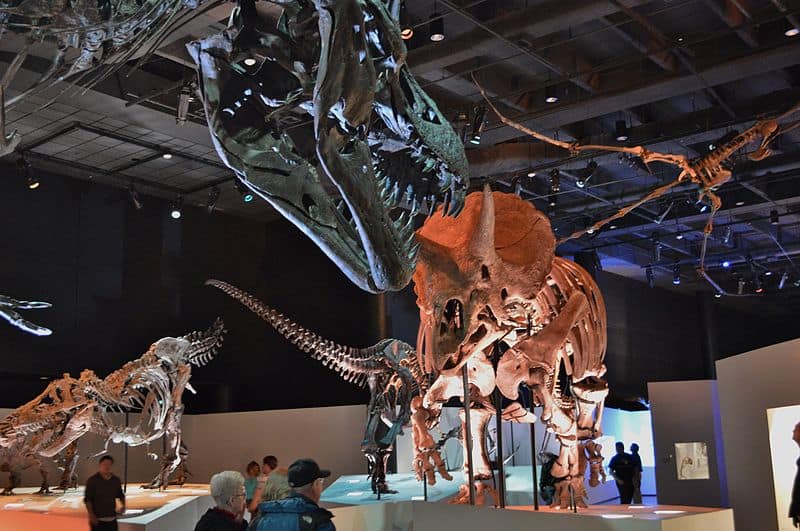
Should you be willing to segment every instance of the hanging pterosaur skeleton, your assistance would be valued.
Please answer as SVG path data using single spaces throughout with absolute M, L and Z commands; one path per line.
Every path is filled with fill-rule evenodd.
M 681 183 L 688 181 L 698 186 L 698 201 L 708 200 L 711 208 L 703 233 L 703 241 L 698 269 L 698 273 L 709 282 L 718 293 L 725 294 L 724 290 L 705 271 L 705 259 L 708 239 L 713 229 L 713 218 L 723 204 L 716 191 L 731 179 L 731 158 L 740 150 L 758 141 L 758 147 L 747 156 L 752 160 L 762 160 L 771 154 L 770 145 L 777 137 L 800 126 L 800 119 L 781 126 L 781 121 L 800 111 L 800 103 L 796 104 L 784 113 L 772 118 L 759 120 L 742 132 L 703 156 L 690 158 L 685 155 L 656 152 L 641 146 L 613 146 L 561 141 L 536 131 L 502 114 L 492 102 L 481 85 L 473 78 L 482 95 L 501 122 L 536 139 L 561 148 L 574 155 L 582 152 L 605 151 L 631 155 L 640 159 L 646 167 L 655 162 L 660 162 L 677 167 L 680 171 L 676 179 L 653 190 L 637 201 L 620 209 L 616 213 L 562 239 L 559 243 L 594 232 L 609 223 L 624 216 L 644 203 L 656 199 Z
M 51 304 L 46 302 L 28 301 L 20 301 L 4 295 L 0 295 L 0 318 L 4 319 L 12 325 L 26 332 L 39 336 L 46 336 L 52 333 L 50 329 L 43 327 L 25 319 L 19 312 L 21 310 L 51 308 Z

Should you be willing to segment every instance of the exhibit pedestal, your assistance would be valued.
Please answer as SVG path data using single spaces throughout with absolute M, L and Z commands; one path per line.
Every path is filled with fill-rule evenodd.
M 336 528 L 351 531 L 387 531 L 401 529 L 405 531 L 440 531 L 444 529 L 457 529 L 461 531 L 485 531 L 489 529 L 535 529 L 539 531 L 561 531 L 567 529 L 585 531 L 734 531 L 733 510 L 726 509 L 668 506 L 652 506 L 633 508 L 626 506 L 593 506 L 575 513 L 545 509 L 537 512 L 531 507 L 512 507 L 501 509 L 412 501 L 334 508 Z
M 205 511 L 214 505 L 208 491 L 208 485 L 188 484 L 181 487 L 172 487 L 162 492 L 129 486 L 126 493 L 127 513 L 119 519 L 119 531 L 192 531 L 196 523 Z M 85 531 L 88 527 L 86 512 L 83 502 L 83 486 L 62 494 L 38 495 L 33 488 L 17 489 L 17 494 L 0 499 L 0 528 L 4 531 L 24 531 L 54 529 L 61 531 Z

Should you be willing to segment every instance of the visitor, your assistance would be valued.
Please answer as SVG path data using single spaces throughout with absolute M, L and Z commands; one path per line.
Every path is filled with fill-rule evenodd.
M 255 489 L 253 499 L 248 505 L 248 510 L 251 514 L 256 515 L 258 506 L 262 502 L 279 500 L 287 497 L 291 492 L 288 481 L 288 469 L 284 467 L 276 468 L 264 481 L 258 483 Z
M 641 485 L 643 468 L 641 459 L 639 452 L 640 446 L 636 443 L 632 443 L 630 447 L 630 454 L 633 460 L 634 467 L 633 484 L 633 491 L 632 502 L 635 504 L 642 504 L 642 500 Z
M 278 467 L 278 459 L 273 455 L 266 455 L 262 461 L 261 472 L 265 479 L 274 470 Z
M 335 531 L 335 527 L 332 522 L 333 514 L 318 505 L 324 486 L 324 479 L 330 476 L 330 471 L 320 469 L 317 463 L 310 459 L 300 459 L 291 464 L 288 470 L 288 481 L 292 493 L 286 498 L 275 501 L 265 502 L 259 505 L 259 520 L 256 531 L 298 531 L 302 530 Z
M 800 528 L 800 458 L 796 461 L 797 470 L 792 491 L 792 494 L 789 515 L 795 528 Z M 793 440 L 800 448 L 800 421 L 795 426 L 793 432 Z
M 125 497 L 120 479 L 112 471 L 114 460 L 110 455 L 105 455 L 100 458 L 98 466 L 98 472 L 89 478 L 86 483 L 84 495 L 84 502 L 87 509 L 91 531 L 114 531 L 118 530 L 117 515 L 125 512 Z M 117 510 L 117 499 L 121 504 L 121 509 Z
M 254 497 L 254 492 L 259 483 L 259 478 L 261 471 L 260 465 L 255 461 L 251 461 L 246 468 L 245 490 L 246 492 L 246 505 L 249 507 Z
M 249 525 L 243 517 L 245 505 L 245 494 L 244 477 L 237 471 L 225 471 L 214 475 L 210 481 L 210 492 L 215 503 L 215 507 L 208 509 L 195 526 L 194 531 L 245 531 Z
M 626 446 L 621 442 L 617 442 L 615 446 L 617 454 L 609 461 L 609 469 L 616 482 L 620 497 L 620 503 L 624 505 L 631 504 L 633 495 L 634 462 L 632 456 L 624 451 Z

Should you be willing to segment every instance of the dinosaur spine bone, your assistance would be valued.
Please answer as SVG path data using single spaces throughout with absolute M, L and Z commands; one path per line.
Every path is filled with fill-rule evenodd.
M 206 284 L 217 288 L 239 302 L 269 324 L 281 335 L 301 350 L 339 374 L 346 380 L 363 387 L 367 382 L 369 375 L 378 372 L 382 372 L 387 369 L 386 365 L 377 359 L 375 355 L 381 348 L 383 342 L 365 349 L 360 349 L 344 346 L 324 338 L 291 320 L 248 293 L 225 282 L 211 279 Z

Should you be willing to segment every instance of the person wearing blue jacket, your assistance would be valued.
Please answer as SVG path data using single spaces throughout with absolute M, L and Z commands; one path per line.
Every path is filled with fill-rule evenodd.
M 275 501 L 264 502 L 259 505 L 259 517 L 255 527 L 251 525 L 250 529 L 258 531 L 335 531 L 335 527 L 332 521 L 333 514 L 318 505 L 324 486 L 325 478 L 329 477 L 332 472 L 320 468 L 313 459 L 300 459 L 291 464 L 288 470 L 288 481 L 292 491 L 289 497 Z

